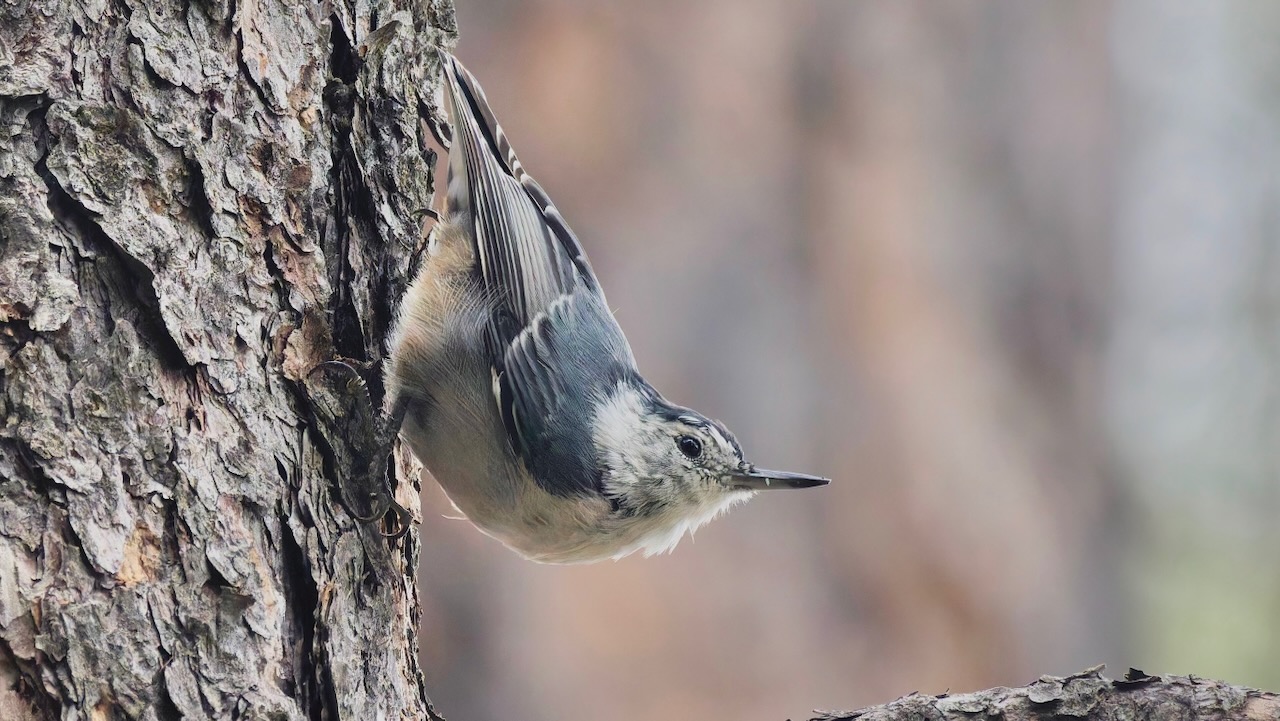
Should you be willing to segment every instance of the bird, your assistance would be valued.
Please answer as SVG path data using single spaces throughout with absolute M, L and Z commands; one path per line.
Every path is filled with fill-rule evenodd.
M 721 422 L 667 400 L 639 372 L 631 349 L 582 246 L 542 187 L 524 170 L 475 77 L 451 54 L 441 49 L 438 56 L 452 129 L 444 210 L 429 237 L 425 259 L 401 301 L 391 332 L 385 375 L 389 413 L 399 421 L 399 437 L 437 481 L 458 511 L 480 530 L 532 562 L 574 564 L 670 551 L 685 536 L 731 507 L 765 490 L 810 488 L 830 483 L 824 477 L 758 468 L 746 460 L 736 437 Z

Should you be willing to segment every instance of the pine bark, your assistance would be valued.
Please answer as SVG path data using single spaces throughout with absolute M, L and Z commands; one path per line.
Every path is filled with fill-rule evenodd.
M 0 4 L 0 536 L 0 718 L 8 719 L 427 718 L 432 715 L 417 660 L 416 534 L 386 540 L 377 526 L 357 523 L 339 500 L 337 476 L 316 431 L 301 380 L 312 366 L 339 356 L 376 367 L 392 311 L 422 242 L 433 194 L 432 124 L 440 122 L 433 49 L 456 34 L 450 0 L 203 0 L 13 0 Z M 405 505 L 416 506 L 415 487 L 404 483 Z
M 955 696 L 912 694 L 887 704 L 854 711 L 822 713 L 811 721 L 949 721 L 1060 721 L 1064 719 L 1156 721 L 1280 721 L 1280 695 L 1216 681 L 1186 676 L 1152 676 L 1131 668 L 1123 679 L 1113 680 L 1103 677 L 1100 666 L 1066 677 L 1044 676 L 1026 687 L 1011 688 L 999 687 Z

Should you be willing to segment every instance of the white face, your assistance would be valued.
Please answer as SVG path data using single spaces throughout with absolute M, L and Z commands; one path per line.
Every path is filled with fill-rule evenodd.
M 594 440 L 601 464 L 605 469 L 604 488 L 621 513 L 631 515 L 648 515 L 687 508 L 692 512 L 711 503 L 734 497 L 746 499 L 752 492 L 733 489 L 729 483 L 731 472 L 739 469 L 743 462 L 740 449 L 730 436 L 714 423 L 690 411 L 655 413 L 651 401 L 627 384 L 620 384 L 600 407 L 594 420 Z

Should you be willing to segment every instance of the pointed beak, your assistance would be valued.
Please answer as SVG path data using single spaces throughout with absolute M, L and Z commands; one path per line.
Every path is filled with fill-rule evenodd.
M 760 469 L 750 465 L 745 465 L 731 475 L 730 485 L 737 489 L 753 491 L 808 488 L 826 485 L 830 483 L 830 479 L 822 477 L 798 473 Z

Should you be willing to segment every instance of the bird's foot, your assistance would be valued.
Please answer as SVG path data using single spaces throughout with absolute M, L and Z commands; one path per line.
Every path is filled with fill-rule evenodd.
M 394 451 L 394 445 L 408 405 L 401 399 L 385 416 L 375 412 L 367 386 L 355 367 L 343 361 L 328 361 L 317 366 L 308 373 L 304 382 L 317 427 L 331 453 L 331 458 L 338 481 L 338 493 L 343 505 L 355 520 L 369 524 L 393 515 L 382 534 L 389 538 L 401 538 L 408 530 L 414 516 L 411 512 L 395 500 L 394 489 L 395 478 L 388 471 L 388 459 Z M 363 502 L 356 502 L 356 496 L 363 496 Z

